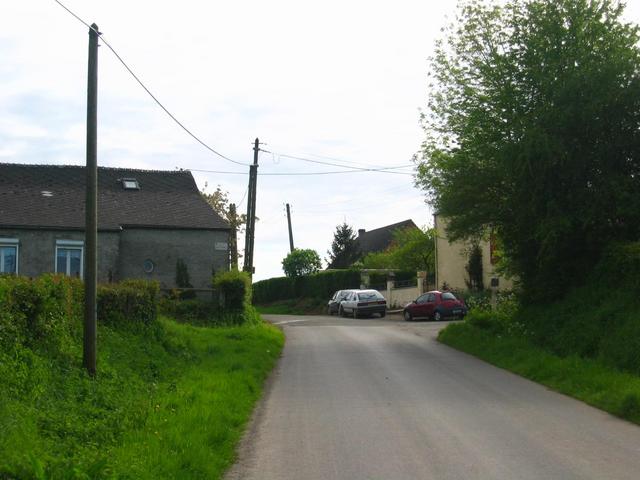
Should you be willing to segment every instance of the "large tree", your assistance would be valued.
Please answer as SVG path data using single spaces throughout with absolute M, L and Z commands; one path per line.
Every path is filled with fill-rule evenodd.
M 463 2 L 455 23 L 447 27 L 431 62 L 431 93 L 428 107 L 422 117 L 426 135 L 418 167 L 417 184 L 424 188 L 436 211 L 450 219 L 448 234 L 451 239 L 476 238 L 491 228 L 500 239 L 512 273 L 517 274 L 530 300 L 552 290 L 561 290 L 583 278 L 606 244 L 614 240 L 637 239 L 640 233 L 640 63 L 638 27 L 622 22 L 623 4 L 609 0 L 526 0 L 495 4 L 479 0 Z
M 360 253 L 354 230 L 346 222 L 337 226 L 331 248 L 327 253 L 329 257 L 327 260 L 328 268 L 339 269 L 347 268 L 359 259 Z

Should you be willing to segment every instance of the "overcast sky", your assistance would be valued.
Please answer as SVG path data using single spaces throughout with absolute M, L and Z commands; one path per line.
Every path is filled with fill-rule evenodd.
M 397 0 L 393 2 L 329 0 L 314 2 L 276 0 L 262 1 L 63 0 L 64 4 L 89 23 L 96 22 L 104 36 L 159 100 L 208 145 L 237 162 L 251 163 L 253 141 L 257 136 L 270 153 L 260 153 L 260 173 L 315 172 L 343 170 L 284 157 L 288 155 L 358 167 L 409 165 L 422 140 L 418 111 L 426 105 L 428 61 L 440 29 L 455 14 L 455 1 Z M 0 14 L 0 162 L 55 164 L 85 164 L 87 29 L 52 0 L 24 0 L 20 2 L 2 2 Z M 289 247 L 284 203 L 291 203 L 295 247 L 316 249 L 324 260 L 337 225 L 345 221 L 356 229 L 372 229 L 410 218 L 421 227 L 432 223 L 432 213 L 424 201 L 424 195 L 413 187 L 411 168 L 403 168 L 404 174 L 367 172 L 309 176 L 260 176 L 258 180 L 255 256 L 256 280 L 282 275 L 281 263 Z M 153 169 L 191 168 L 199 186 L 220 187 L 246 212 L 247 169 L 211 154 L 175 125 L 138 85 L 106 47 L 99 48 L 98 161 L 101 166 Z M 630 0 L 626 18 L 640 23 L 640 0 Z M 240 172 L 244 175 L 199 172 L 194 170 Z

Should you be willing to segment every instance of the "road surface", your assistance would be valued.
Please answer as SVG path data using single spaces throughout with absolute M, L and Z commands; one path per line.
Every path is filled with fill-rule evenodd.
M 227 473 L 226 479 L 258 480 L 369 479 L 374 480 L 461 479 L 577 479 L 640 479 L 640 428 L 572 399 L 438 343 L 434 337 L 443 325 L 431 322 L 404 322 L 399 319 L 341 319 L 330 317 L 265 316 L 284 328 L 287 338 L 282 357 L 241 444 L 238 463 Z

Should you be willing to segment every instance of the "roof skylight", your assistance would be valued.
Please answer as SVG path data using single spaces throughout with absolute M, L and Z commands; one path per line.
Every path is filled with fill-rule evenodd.
M 134 178 L 123 178 L 122 180 L 122 184 L 124 189 L 132 190 L 136 190 L 140 189 L 138 181 Z

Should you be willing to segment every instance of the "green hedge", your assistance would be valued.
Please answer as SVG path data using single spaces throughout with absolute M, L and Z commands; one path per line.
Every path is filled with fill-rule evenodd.
M 246 273 L 235 270 L 225 272 L 221 272 L 215 275 L 213 281 L 214 287 L 221 293 L 221 302 L 223 310 L 234 311 L 243 310 L 245 306 L 251 303 L 251 297 L 252 293 L 250 276 Z
M 7 348 L 15 344 L 36 345 L 57 349 L 68 343 L 71 336 L 76 335 L 82 330 L 84 311 L 84 286 L 80 280 L 60 275 L 47 274 L 34 279 L 17 276 L 0 275 L 0 347 Z M 148 325 L 157 318 L 156 297 L 159 288 L 156 283 L 132 280 L 117 284 L 103 285 L 98 288 L 97 309 L 99 323 L 115 325 L 129 325 L 133 324 Z
M 360 284 L 360 273 L 355 270 L 339 270 L 334 271 L 322 272 L 313 275 L 298 277 L 281 277 L 260 281 L 253 284 L 253 303 L 258 305 L 270 303 L 275 301 L 299 298 L 329 298 L 336 290 L 358 288 Z
M 149 325 L 157 319 L 157 299 L 159 288 L 158 282 L 150 282 L 142 280 L 127 280 L 116 284 L 101 285 L 98 289 L 97 296 L 97 311 L 98 319 L 104 324 L 125 326 L 138 325 Z
M 58 349 L 81 323 L 83 312 L 83 285 L 78 279 L 52 275 L 45 275 L 34 280 L 23 277 L 0 275 L 0 347 L 7 348 L 17 343 L 30 345 L 39 343 L 47 347 Z

